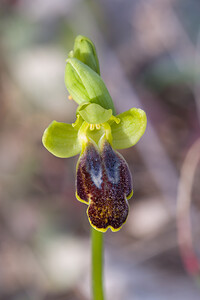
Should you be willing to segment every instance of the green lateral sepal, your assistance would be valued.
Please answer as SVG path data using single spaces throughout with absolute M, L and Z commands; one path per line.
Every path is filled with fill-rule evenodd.
M 144 133 L 146 128 L 147 122 L 146 114 L 143 110 L 135 108 L 131 108 L 131 109 L 116 116 L 120 119 L 120 123 L 118 124 L 114 122 L 109 121 L 109 122 L 111 126 L 111 130 L 113 141 L 112 139 L 113 148 L 118 149 L 123 149 L 128 148 L 136 144 L 142 136 Z
M 64 123 L 53 121 L 45 131 L 42 138 L 42 141 L 45 148 L 54 155 L 61 158 L 66 158 L 74 156 L 80 153 L 81 151 L 81 145 L 78 138 L 78 129 L 74 128 L 71 124 Z

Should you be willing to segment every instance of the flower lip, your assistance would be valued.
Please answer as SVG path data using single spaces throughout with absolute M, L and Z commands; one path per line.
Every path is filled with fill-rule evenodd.
M 76 184 L 77 190 L 76 194 L 79 201 L 83 202 L 88 204 L 87 214 L 91 225 L 98 230 L 104 232 L 109 228 L 113 231 L 118 231 L 126 221 L 129 209 L 127 200 L 132 194 L 132 178 L 126 162 L 120 154 L 114 151 L 105 137 L 101 139 L 99 147 L 91 140 L 88 143 L 77 164 L 77 177 Z

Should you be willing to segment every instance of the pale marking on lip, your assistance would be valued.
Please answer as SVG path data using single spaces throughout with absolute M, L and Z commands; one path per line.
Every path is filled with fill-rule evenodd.
M 119 166 L 120 164 L 116 162 L 114 167 L 112 171 L 113 172 L 113 176 L 109 174 L 112 172 L 107 171 L 107 175 L 108 179 L 111 183 L 116 184 L 118 183 L 120 178 L 119 173 Z
M 101 188 L 102 180 L 102 171 L 101 168 L 97 175 L 95 174 L 94 173 L 92 170 L 90 172 L 91 178 L 96 187 L 100 189 Z

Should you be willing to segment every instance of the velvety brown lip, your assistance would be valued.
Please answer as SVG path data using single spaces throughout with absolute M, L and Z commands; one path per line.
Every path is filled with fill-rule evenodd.
M 80 201 L 88 203 L 89 205 L 87 212 L 91 225 L 97 229 L 104 231 L 109 227 L 115 231 L 121 228 L 121 227 L 127 218 L 129 209 L 127 199 L 132 192 L 132 178 L 127 164 L 123 157 L 118 153 L 114 151 L 108 141 L 105 139 L 100 151 L 93 142 L 89 142 L 84 152 L 80 158 L 77 167 L 77 179 L 76 183 L 77 189 L 77 195 Z

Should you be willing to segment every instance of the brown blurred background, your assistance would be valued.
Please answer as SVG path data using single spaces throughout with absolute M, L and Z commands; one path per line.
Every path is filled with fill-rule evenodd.
M 70 159 L 60 159 L 53 156 L 42 147 L 41 138 L 44 130 L 52 120 L 72 123 L 75 119 L 76 104 L 70 101 L 64 83 L 65 58 L 73 46 L 74 37 L 79 34 L 86 35 L 94 41 L 98 51 L 102 75 L 119 113 L 133 107 L 140 107 L 146 111 L 148 119 L 148 129 L 138 145 L 122 152 L 128 163 L 133 175 L 134 195 L 130 202 L 130 212 L 126 225 L 117 233 L 106 232 L 105 237 L 105 280 L 107 300 L 193 300 L 200 299 L 200 289 L 194 278 L 188 274 L 181 259 L 176 226 L 177 216 L 176 211 L 177 199 L 186 216 L 181 227 L 180 244 L 184 247 L 192 235 L 196 256 L 200 255 L 199 229 L 200 225 L 200 171 L 198 159 L 200 148 L 195 142 L 200 137 L 200 70 L 200 0 L 195 0 L 34 0 L 1 0 L 0 5 L 0 300 L 90 300 L 90 229 L 86 214 L 86 206 L 75 199 L 75 169 L 77 157 Z M 191 233 L 188 228 L 187 217 L 190 212 L 191 218 Z M 189 161 L 185 160 L 188 151 L 192 151 Z

